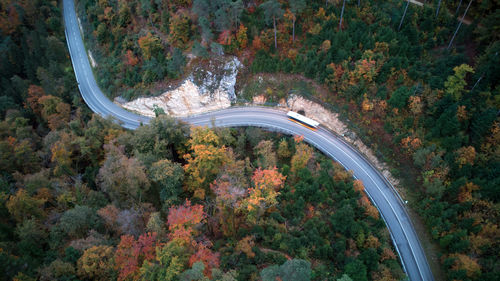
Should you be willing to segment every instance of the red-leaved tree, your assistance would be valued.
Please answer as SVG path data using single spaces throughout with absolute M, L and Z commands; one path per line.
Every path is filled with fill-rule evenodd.
M 144 261 L 150 261 L 154 259 L 156 254 L 156 245 L 157 247 L 156 233 L 143 233 L 136 241 L 132 235 L 123 235 L 115 253 L 114 260 L 115 258 L 115 269 L 119 271 L 118 280 L 136 279 L 139 273 L 139 269 L 142 265 Z
M 204 263 L 205 266 L 204 273 L 205 276 L 211 277 L 212 268 L 218 268 L 219 266 L 220 261 L 219 260 L 220 254 L 209 249 L 204 244 L 200 243 L 198 243 L 197 247 L 197 251 L 190 257 L 189 261 L 189 265 L 190 267 L 195 263 L 200 261 Z
M 180 239 L 189 243 L 192 239 L 192 234 L 193 236 L 195 230 L 194 227 L 200 223 L 206 218 L 206 214 L 203 210 L 203 206 L 198 204 L 192 206 L 190 201 L 187 199 L 183 206 L 171 207 L 169 211 L 167 223 L 170 231 L 171 231 L 170 238 L 173 239 Z

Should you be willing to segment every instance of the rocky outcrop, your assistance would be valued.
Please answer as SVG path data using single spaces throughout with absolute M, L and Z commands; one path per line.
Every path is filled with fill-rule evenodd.
M 155 108 L 162 109 L 167 114 L 179 117 L 191 115 L 226 108 L 231 106 L 231 102 L 236 99 L 235 88 L 236 78 L 239 69 L 242 65 L 236 57 L 228 58 L 220 57 L 209 60 L 208 63 L 196 65 L 186 80 L 177 88 L 166 92 L 156 97 L 149 97 L 139 98 L 132 101 L 120 104 L 125 108 L 143 115 L 153 117 L 155 116 Z

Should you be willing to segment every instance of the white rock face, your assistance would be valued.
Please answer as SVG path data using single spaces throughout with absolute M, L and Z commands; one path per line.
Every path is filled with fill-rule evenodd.
M 164 110 L 166 114 L 182 117 L 225 108 L 230 107 L 232 102 L 236 97 L 234 88 L 236 81 L 236 77 L 241 64 L 236 57 L 229 60 L 222 61 L 218 59 L 210 60 L 209 66 L 203 66 L 195 67 L 191 75 L 176 89 L 168 91 L 157 97 L 139 98 L 121 105 L 122 107 L 146 116 L 155 117 L 154 110 L 155 106 Z
M 187 78 L 200 87 L 200 90 L 203 95 L 212 94 L 218 90 L 221 91 L 226 92 L 232 101 L 236 98 L 234 87 L 239 69 L 242 65 L 236 57 L 228 60 L 226 59 L 217 58 L 210 60 L 208 65 L 199 66 L 195 68 L 192 74 Z

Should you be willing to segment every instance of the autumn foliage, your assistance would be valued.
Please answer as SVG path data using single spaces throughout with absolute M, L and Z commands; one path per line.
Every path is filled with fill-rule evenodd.
M 115 262 L 115 269 L 119 271 L 118 280 L 136 280 L 137 278 L 138 271 L 144 261 L 152 261 L 155 257 L 155 247 L 157 246 L 156 233 L 147 233 L 141 235 L 136 241 L 132 235 L 125 235 L 121 236 L 121 240 L 117 247 L 114 258 Z
M 249 195 L 243 202 L 243 206 L 245 206 L 247 212 L 249 213 L 248 218 L 251 221 L 255 221 L 268 208 L 277 204 L 277 197 L 279 193 L 278 191 L 283 187 L 286 177 L 279 173 L 276 168 L 263 170 L 259 168 L 254 173 L 252 177 L 253 187 L 248 190 Z
M 219 137 L 212 131 L 205 127 L 192 127 L 192 137 L 189 141 L 190 148 L 193 152 L 184 156 L 188 163 L 184 167 L 184 169 L 188 175 L 186 187 L 188 190 L 193 192 L 195 197 L 203 199 L 208 191 L 210 184 L 214 179 L 222 165 L 227 162 L 226 149 L 225 147 L 219 145 L 220 141 Z
M 149 60 L 158 50 L 162 48 L 160 44 L 159 38 L 158 38 L 154 36 L 149 32 L 144 36 L 143 36 L 138 39 L 138 43 L 142 51 L 143 57 L 147 60 Z M 127 56 L 129 56 L 130 56 L 130 59 L 127 57 L 128 61 L 132 65 L 135 61 L 135 60 L 132 53 L 127 51 Z
M 204 244 L 200 243 L 198 243 L 196 252 L 189 258 L 189 266 L 191 266 L 195 263 L 200 261 L 204 263 L 205 267 L 204 274 L 206 276 L 211 277 L 211 273 L 213 268 L 218 268 L 220 263 L 219 259 L 220 255 L 220 254 L 209 249 Z
M 187 243 L 191 243 L 193 235 L 196 231 L 195 227 L 199 224 L 206 218 L 206 214 L 203 210 L 203 206 L 198 204 L 191 205 L 191 201 L 187 200 L 183 205 L 176 207 L 172 207 L 169 209 L 168 220 L 167 222 L 169 230 L 172 231 L 170 235 L 172 239 L 179 239 L 184 241 Z
M 137 57 L 135 56 L 131 50 L 127 50 L 125 56 L 125 63 L 130 66 L 136 66 L 139 61 Z M 144 45 L 145 43 L 143 42 L 142 44 Z
M 380 218 L 379 217 L 379 213 L 376 207 L 372 204 L 367 195 L 365 191 L 363 183 L 359 180 L 355 180 L 353 185 L 355 190 L 357 191 L 361 194 L 361 198 L 359 200 L 359 205 L 365 208 L 365 211 L 366 215 L 370 216 L 376 219 Z

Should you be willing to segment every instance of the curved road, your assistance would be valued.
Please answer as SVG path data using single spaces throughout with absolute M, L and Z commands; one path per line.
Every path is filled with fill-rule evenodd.
M 303 135 L 306 141 L 340 163 L 347 169 L 353 171 L 356 178 L 363 181 L 366 191 L 379 210 L 389 229 L 394 243 L 402 260 L 405 271 L 411 280 L 434 280 L 419 241 L 401 200 L 397 195 L 392 187 L 380 173 L 362 156 L 354 149 L 323 128 L 313 131 L 288 120 L 284 112 L 268 108 L 256 107 L 245 107 L 241 108 L 232 108 L 182 119 L 194 125 L 206 125 L 211 126 L 213 121 L 218 126 L 257 126 L 280 131 L 294 135 Z M 64 17 L 66 38 L 79 89 L 85 101 L 91 110 L 105 117 L 112 117 L 118 120 L 124 128 L 134 129 L 141 125 L 149 122 L 150 118 L 138 115 L 127 111 L 113 103 L 104 95 L 97 85 L 93 75 L 82 39 L 77 21 L 73 0 L 64 0 Z

